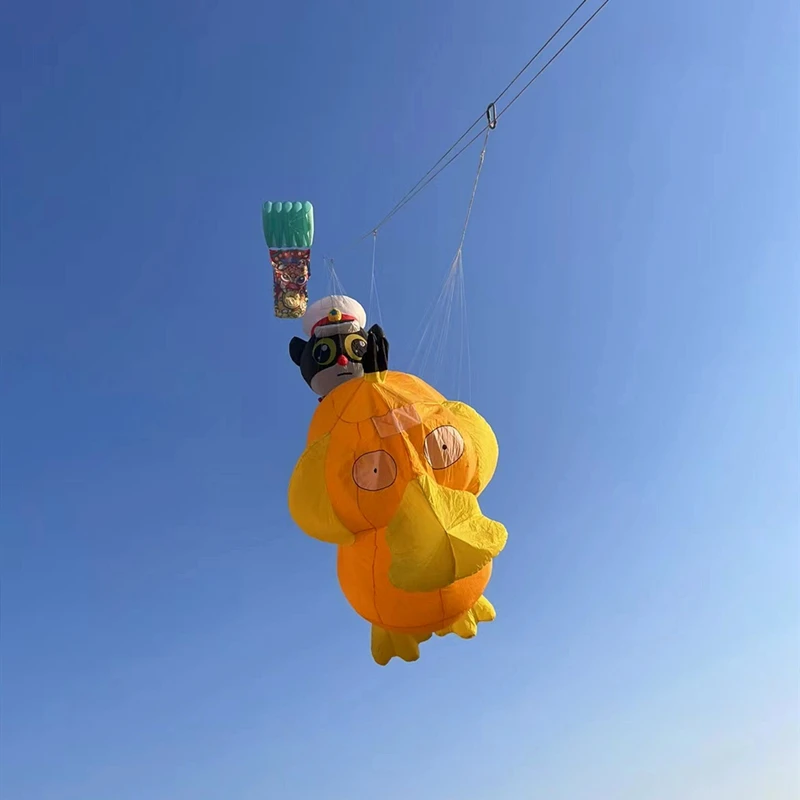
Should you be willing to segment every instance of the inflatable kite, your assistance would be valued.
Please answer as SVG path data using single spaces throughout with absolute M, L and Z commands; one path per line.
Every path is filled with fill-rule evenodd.
M 419 644 L 436 635 L 453 633 L 462 638 L 474 637 L 479 623 L 494 620 L 495 611 L 483 594 L 492 573 L 492 559 L 502 551 L 508 535 L 503 525 L 482 515 L 477 498 L 492 478 L 498 460 L 498 444 L 491 428 L 475 410 L 460 402 L 451 402 L 416 376 L 387 370 L 382 361 L 383 336 L 364 337 L 364 314 L 338 298 L 337 306 L 320 315 L 333 298 L 311 307 L 309 341 L 292 345 L 292 359 L 301 366 L 305 380 L 323 397 L 311 421 L 306 447 L 290 479 L 288 502 L 293 521 L 309 536 L 338 546 L 338 576 L 341 590 L 354 610 L 372 625 L 372 656 L 382 666 L 396 656 L 407 662 L 419 659 Z
M 308 202 L 265 202 L 262 209 L 262 222 L 265 239 L 269 249 L 273 275 L 274 313 L 277 318 L 294 319 L 302 317 L 307 310 L 308 294 L 307 284 L 310 277 L 310 261 L 314 230 L 313 206 Z

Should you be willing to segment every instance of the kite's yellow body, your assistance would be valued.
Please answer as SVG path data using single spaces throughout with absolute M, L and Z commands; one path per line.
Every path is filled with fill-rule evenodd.
M 329 394 L 320 404 L 311 422 L 306 449 L 296 465 L 289 487 L 289 509 L 294 520 L 307 535 L 339 546 L 338 575 L 341 589 L 354 610 L 372 624 L 372 655 L 383 666 L 395 655 L 409 662 L 419 658 L 419 644 L 435 634 L 455 633 L 465 639 L 475 635 L 478 623 L 494 620 L 495 610 L 482 595 L 491 575 L 492 560 L 504 547 L 507 536 L 504 526 L 483 516 L 476 498 L 494 475 L 499 449 L 492 429 L 473 409 L 463 403 L 448 401 L 422 380 L 408 374 L 386 371 L 346 382 Z

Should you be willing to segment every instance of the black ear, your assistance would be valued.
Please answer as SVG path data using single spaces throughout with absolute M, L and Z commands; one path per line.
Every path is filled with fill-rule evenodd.
M 367 352 L 363 360 L 365 373 L 369 373 L 380 372 L 388 370 L 388 358 L 389 344 L 382 329 L 379 325 L 376 324 L 371 327 L 367 333 L 368 345 Z
M 301 365 L 302 356 L 307 343 L 306 341 L 298 337 L 293 337 L 289 345 L 289 353 L 292 360 L 298 367 Z

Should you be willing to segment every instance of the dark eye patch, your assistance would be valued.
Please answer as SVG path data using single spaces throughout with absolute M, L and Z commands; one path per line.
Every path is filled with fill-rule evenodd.
M 325 338 L 315 343 L 312 352 L 312 356 L 315 362 L 321 366 L 328 366 L 335 360 L 336 354 L 336 348 L 333 340 L 329 338 Z

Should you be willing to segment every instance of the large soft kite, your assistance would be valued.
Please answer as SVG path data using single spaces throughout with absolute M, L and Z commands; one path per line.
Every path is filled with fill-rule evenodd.
M 478 413 L 463 403 L 450 401 L 417 377 L 386 369 L 386 340 L 379 328 L 366 332 L 363 308 L 350 298 L 330 297 L 312 305 L 304 321 L 308 341 L 294 339 L 289 350 L 308 384 L 323 397 L 311 421 L 305 450 L 295 468 L 289 484 L 289 508 L 294 521 L 309 536 L 338 546 L 338 576 L 341 589 L 353 609 L 372 625 L 372 656 L 378 664 L 385 665 L 394 657 L 413 662 L 419 657 L 419 645 L 435 634 L 472 638 L 479 623 L 494 620 L 495 611 L 483 594 L 492 572 L 492 561 L 502 550 L 508 537 L 504 526 L 482 515 L 477 498 L 493 476 L 498 458 L 498 445 L 492 429 Z

